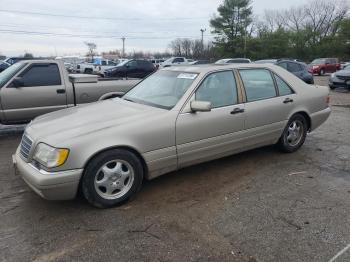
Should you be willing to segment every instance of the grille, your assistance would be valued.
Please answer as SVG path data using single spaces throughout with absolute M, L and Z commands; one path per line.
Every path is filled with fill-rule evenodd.
M 28 158 L 31 148 L 32 144 L 32 140 L 25 134 L 24 134 L 21 141 L 20 149 L 20 153 L 22 157 L 26 160 L 28 160 Z
M 346 80 L 344 81 L 349 80 L 350 80 L 350 76 L 345 76 L 337 75 L 337 78 L 342 80 Z

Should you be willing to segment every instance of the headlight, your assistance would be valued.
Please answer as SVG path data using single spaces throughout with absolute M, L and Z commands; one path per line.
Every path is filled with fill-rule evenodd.
M 69 150 L 67 149 L 55 148 L 43 143 L 39 143 L 36 148 L 34 156 L 34 159 L 44 166 L 44 167 L 51 168 L 58 167 L 64 164 L 67 158 L 68 158 Z
M 320 67 L 316 65 L 312 67 L 314 68 L 312 69 L 318 69 Z

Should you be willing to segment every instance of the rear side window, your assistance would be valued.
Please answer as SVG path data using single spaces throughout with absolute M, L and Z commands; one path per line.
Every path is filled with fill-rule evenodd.
M 270 72 L 265 69 L 242 69 L 244 70 L 239 70 L 244 86 L 248 102 L 271 98 L 276 97 L 276 91 L 273 79 Z
M 31 66 L 21 74 L 21 79 L 23 83 L 23 87 L 42 86 L 54 86 L 61 85 L 61 80 L 59 70 L 57 64 L 35 64 Z
M 279 76 L 275 75 L 273 76 L 275 77 L 280 96 L 284 96 L 289 95 L 294 93 L 285 81 L 280 78 Z
M 223 107 L 231 105 L 237 104 L 237 93 L 236 82 L 232 71 L 226 71 L 224 72 L 219 72 L 210 74 L 202 83 L 196 92 L 195 99 L 201 101 L 207 101 L 212 103 L 212 107 L 215 108 Z

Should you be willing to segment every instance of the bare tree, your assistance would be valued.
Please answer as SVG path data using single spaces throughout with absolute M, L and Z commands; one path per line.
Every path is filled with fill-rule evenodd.
M 189 39 L 183 39 L 181 44 L 182 52 L 183 53 L 185 57 L 191 57 L 192 55 L 192 51 L 193 41 Z
M 87 56 L 91 57 L 91 60 L 93 60 L 93 59 L 96 54 L 97 45 L 95 43 L 91 42 L 85 42 L 83 43 L 87 46 L 88 50 Z
M 329 36 L 334 36 L 338 30 L 340 22 L 345 18 L 349 10 L 349 7 L 345 0 L 340 0 L 331 1 L 323 0 L 314 0 L 305 6 L 305 11 L 307 22 L 306 27 L 311 31 L 312 35 L 312 43 L 314 44 L 318 42 L 323 38 Z
M 171 41 L 169 45 L 169 47 L 172 51 L 175 56 L 181 56 L 182 54 L 182 40 L 180 39 L 176 39 L 172 41 Z

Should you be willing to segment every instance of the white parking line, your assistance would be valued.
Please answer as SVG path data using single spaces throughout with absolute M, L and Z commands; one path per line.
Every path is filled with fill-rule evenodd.
M 330 260 L 329 261 L 329 262 L 333 262 L 339 257 L 343 254 L 350 248 L 350 244 L 347 246 L 339 252 Z

